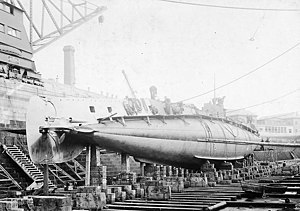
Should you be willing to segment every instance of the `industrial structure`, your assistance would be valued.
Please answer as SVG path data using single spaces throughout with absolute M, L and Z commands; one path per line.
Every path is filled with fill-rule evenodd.
M 1 143 L 0 166 L 0 211 L 5 206 L 13 210 L 45 210 L 49 209 L 62 210 L 70 210 L 74 207 L 81 209 L 103 209 L 106 203 L 111 204 L 118 200 L 123 202 L 122 206 L 109 205 L 111 209 L 130 208 L 125 199 L 144 198 L 151 200 L 171 200 L 171 193 L 182 192 L 184 187 L 205 187 L 252 179 L 258 176 L 269 176 L 273 173 L 280 170 L 282 166 L 273 166 L 274 162 L 268 167 L 261 165 L 253 166 L 253 150 L 261 147 L 257 129 L 251 126 L 252 120 L 239 123 L 226 118 L 223 102 L 225 98 L 215 98 L 200 110 L 194 106 L 181 103 L 171 103 L 167 99 L 163 102 L 156 99 L 153 86 L 150 99 L 137 99 L 125 73 L 126 80 L 131 89 L 132 97 L 122 100 L 75 88 L 74 47 L 64 46 L 64 84 L 60 84 L 53 80 L 45 80 L 37 69 L 32 59 L 33 53 L 37 52 L 95 16 L 100 15 L 106 9 L 84 1 L 75 4 L 71 1 L 60 1 L 44 0 L 38 2 L 41 16 L 37 23 L 33 1 L 6 0 L 0 2 L 0 139 Z M 216 200 L 199 205 L 193 205 L 186 201 L 170 203 L 171 209 L 181 209 L 210 208 L 216 206 L 224 206 L 223 198 L 219 196 Z M 159 210 L 169 209 L 165 202 L 157 202 L 165 208 Z M 293 153 L 294 159 L 300 153 L 294 149 Z M 40 197 L 42 188 L 44 195 L 53 194 L 52 196 Z M 148 204 L 142 207 L 149 210 L 153 204 Z M 288 171 L 297 172 L 296 166 Z M 293 122 L 298 125 L 298 118 L 294 118 Z M 273 146 L 272 143 L 262 143 L 266 145 Z M 19 198 L 24 195 L 31 197 Z M 176 200 L 176 193 L 172 198 Z M 300 131 L 296 125 L 295 130 Z M 225 196 L 231 198 L 238 198 L 231 196 Z
M 262 136 L 266 137 L 271 136 L 295 136 L 300 134 L 300 114 L 297 112 L 290 112 L 292 113 L 287 113 L 269 116 L 260 117 L 257 121 L 257 127 L 260 132 Z
M 110 97 L 75 88 L 73 85 L 75 72 L 74 61 L 74 50 L 67 50 L 71 47 L 66 47 L 65 52 L 65 77 L 66 84 L 60 84 L 53 80 L 49 80 L 43 79 L 36 68 L 32 57 L 34 53 L 53 42 L 63 35 L 72 30 L 96 15 L 100 15 L 104 8 L 97 7 L 86 2 L 81 5 L 63 2 L 57 5 L 50 1 L 41 1 L 43 14 L 42 23 L 38 30 L 38 24 L 33 18 L 34 11 L 32 1 L 28 5 L 22 1 L 12 1 L 0 1 L 0 92 L 1 96 L 0 101 L 0 125 L 1 129 L 0 133 L 1 147 L 6 153 L 1 154 L 1 180 L 4 184 L 0 185 L 5 194 L 8 189 L 22 189 L 39 188 L 43 183 L 43 175 L 40 169 L 41 166 L 36 166 L 28 157 L 28 152 L 25 133 L 26 121 L 26 111 L 29 100 L 33 95 L 64 97 L 90 97 L 106 99 Z M 52 179 L 53 183 L 62 184 L 69 180 L 78 181 L 84 181 L 85 168 L 79 161 L 72 160 L 62 166 L 55 165 L 49 167 L 50 175 Z M 8 129 L 22 131 L 17 134 L 8 133 L 3 131 Z M 28 20 L 29 36 L 27 35 L 23 19 Z M 56 18 L 60 18 L 61 23 L 59 26 Z M 55 29 L 51 28 L 51 22 Z M 47 25 L 51 31 L 47 31 Z M 56 15 L 57 11 L 60 15 Z

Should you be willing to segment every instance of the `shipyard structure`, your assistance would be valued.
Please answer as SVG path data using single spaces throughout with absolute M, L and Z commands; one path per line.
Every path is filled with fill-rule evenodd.
M 109 116 L 117 110 L 119 115 L 130 116 L 158 115 L 152 121 L 157 121 L 166 124 L 158 116 L 163 115 L 199 115 L 206 114 L 192 105 L 171 103 L 168 98 L 164 102 L 157 100 L 157 91 L 155 87 L 150 87 L 151 99 L 142 99 L 128 98 L 123 101 L 115 98 L 79 89 L 74 86 L 75 82 L 74 49 L 71 45 L 63 47 L 65 60 L 64 69 L 64 84 L 57 83 L 55 80 L 50 80 L 42 79 L 41 75 L 36 68 L 32 59 L 33 51 L 30 40 L 27 35 L 23 22 L 24 11 L 12 3 L 5 1 L 0 3 L 0 91 L 1 95 L 0 102 L 0 124 L 1 130 L 0 135 L 1 145 L 3 152 L 2 167 L 7 173 L 5 177 L 14 182 L 15 178 L 22 178 L 22 183 L 18 182 L 21 187 L 25 189 L 29 187 L 42 185 L 41 180 L 41 173 L 39 169 L 40 165 L 34 165 L 29 157 L 26 139 L 26 114 L 29 101 L 32 96 L 39 96 L 45 98 L 67 98 L 94 99 L 99 103 L 100 101 L 102 111 L 96 118 Z M 50 178 L 52 178 L 54 184 L 65 184 L 64 177 L 67 181 L 71 180 L 84 182 L 85 176 L 86 156 L 81 156 L 70 160 L 65 164 L 53 164 L 50 169 Z M 122 159 L 124 166 L 120 165 L 121 154 L 109 153 L 105 150 L 97 147 L 97 153 L 104 153 L 101 166 L 104 164 L 108 169 L 108 176 L 114 177 L 123 170 L 128 168 L 131 159 L 131 169 L 139 173 L 140 169 L 139 164 L 126 154 Z M 219 128 L 215 128 L 208 120 L 205 127 L 210 129 L 203 128 L 203 134 L 208 133 L 218 133 Z M 221 98 L 219 103 L 214 102 L 212 106 L 222 110 L 222 102 Z M 181 124 L 188 125 L 183 116 L 176 121 Z M 193 167 L 197 162 L 197 158 L 191 158 L 194 162 Z M 172 162 L 172 157 L 168 157 L 168 162 Z M 185 166 L 190 166 L 187 159 Z M 86 155 L 85 148 L 81 154 Z M 143 118 L 137 118 L 138 121 L 143 121 Z M 159 162 L 158 158 L 153 159 Z M 95 177 L 93 181 L 98 181 Z M 92 181 L 91 177 L 87 180 Z
M 20 8 L 12 1 L 0 1 L 0 151 L 0 210 L 97 210 L 106 209 L 117 210 L 121 209 L 158 210 L 214 210 L 234 205 L 226 201 L 242 198 L 241 181 L 279 174 L 296 174 L 300 172 L 294 161 L 298 155 L 296 150 L 284 152 L 286 160 L 294 160 L 288 167 L 286 162 L 280 164 L 272 150 L 254 155 L 254 150 L 262 148 L 260 136 L 252 121 L 240 123 L 227 118 L 223 103 L 225 98 L 215 98 L 200 110 L 194 106 L 181 103 L 172 103 L 170 99 L 158 100 L 156 87 L 150 87 L 150 98 L 137 99 L 131 87 L 133 97 L 120 100 L 112 96 L 99 94 L 76 88 L 75 84 L 74 47 L 64 46 L 64 84 L 42 78 L 36 67 L 32 58 L 34 52 L 32 38 L 27 36 L 23 22 L 23 15 L 29 16 L 19 1 Z M 282 205 L 269 205 L 292 207 L 296 204 L 287 202 Z M 256 190 L 260 194 L 265 187 L 259 186 Z M 74 10 L 78 11 L 77 5 L 71 3 Z M 48 12 L 47 1 L 42 1 Z
M 1 161 L 0 166 L 1 176 L 1 193 L 6 194 L 8 190 L 12 189 L 21 190 L 30 189 L 31 185 L 36 189 L 43 181 L 43 175 L 41 171 L 41 166 L 33 164 L 29 157 L 27 146 L 25 129 L 26 127 L 26 113 L 29 101 L 32 96 L 55 97 L 76 97 L 102 99 L 109 104 L 119 100 L 112 96 L 99 94 L 76 88 L 74 85 L 75 81 L 74 50 L 72 46 L 64 46 L 65 66 L 65 73 L 64 84 L 60 84 L 54 80 L 43 79 L 37 70 L 32 59 L 33 55 L 33 50 L 23 24 L 23 19 L 24 11 L 8 1 L 4 1 L 0 3 L 0 126 L 1 130 L 0 132 L 1 150 L 6 153 L 1 153 Z M 64 184 L 68 181 L 84 182 L 85 172 L 85 156 L 82 160 L 79 156 L 78 161 L 72 160 L 59 166 L 55 165 L 50 167 L 52 184 Z M 14 130 L 18 133 L 4 132 L 8 130 Z M 118 155 L 112 154 L 112 159 L 116 159 Z M 112 170 L 116 169 L 112 167 Z

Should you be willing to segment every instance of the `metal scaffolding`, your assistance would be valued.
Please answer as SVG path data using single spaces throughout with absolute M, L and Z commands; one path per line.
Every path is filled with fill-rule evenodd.
M 85 0 L 42 0 L 38 1 L 28 0 L 10 0 L 9 2 L 15 6 L 23 10 L 24 12 L 28 27 L 26 25 L 26 28 L 28 31 L 29 38 L 34 54 L 52 43 L 89 20 L 98 15 L 102 18 L 101 14 L 107 7 L 96 5 Z

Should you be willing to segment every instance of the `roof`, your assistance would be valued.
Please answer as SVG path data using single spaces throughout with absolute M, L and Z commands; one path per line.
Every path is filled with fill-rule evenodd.
M 260 117 L 258 120 L 274 119 L 300 119 L 300 113 L 298 112 L 288 112 L 290 113 L 286 113 L 273 115 Z

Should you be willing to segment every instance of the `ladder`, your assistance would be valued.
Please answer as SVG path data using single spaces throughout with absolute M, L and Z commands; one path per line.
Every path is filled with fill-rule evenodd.
M 11 146 L 2 145 L 5 151 L 12 159 L 15 163 L 19 165 L 26 174 L 34 181 L 27 189 L 38 189 L 42 187 L 43 185 L 44 176 L 43 174 L 35 164 L 15 145 Z M 53 189 L 55 186 L 49 179 L 49 189 Z

